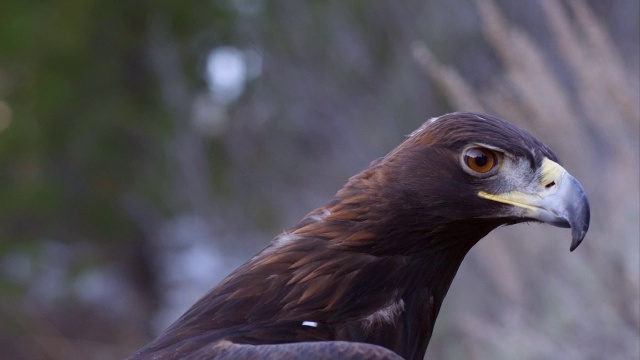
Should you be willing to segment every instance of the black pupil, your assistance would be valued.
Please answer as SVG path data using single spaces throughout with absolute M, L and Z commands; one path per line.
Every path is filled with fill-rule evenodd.
M 484 167 L 488 162 L 488 158 L 485 154 L 481 153 L 474 156 L 474 160 L 477 166 L 482 167 Z

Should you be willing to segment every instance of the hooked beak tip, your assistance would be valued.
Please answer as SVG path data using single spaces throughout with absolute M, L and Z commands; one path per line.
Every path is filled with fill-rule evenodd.
M 581 243 L 585 233 L 583 231 L 583 234 L 579 237 L 573 237 L 572 242 L 570 248 L 570 252 L 573 252 Z
M 570 251 L 574 251 L 580 244 L 583 240 L 589 228 L 590 218 L 590 208 L 589 203 L 583 188 L 575 178 L 570 177 L 570 181 L 576 190 L 577 196 L 569 202 L 569 221 L 572 231 L 572 241 Z
M 572 241 L 570 249 L 571 253 L 580 245 L 587 233 L 589 226 L 589 221 L 590 215 L 589 206 L 585 196 L 586 206 L 581 207 L 583 214 L 571 220 L 573 220 L 571 224 L 572 234 Z

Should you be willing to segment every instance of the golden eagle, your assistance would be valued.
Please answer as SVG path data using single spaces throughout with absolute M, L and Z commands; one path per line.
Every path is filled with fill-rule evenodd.
M 464 257 L 475 243 L 499 226 L 535 221 L 572 229 L 571 251 L 580 244 L 589 227 L 590 208 L 583 187 L 559 163 L 553 152 L 544 144 L 526 132 L 497 117 L 474 113 L 452 113 L 428 121 L 386 156 L 371 163 L 370 167 L 351 178 L 329 203 L 312 211 L 295 226 L 274 238 L 267 247 L 233 272 L 195 304 L 159 337 L 132 355 L 129 359 L 277 359 L 295 358 L 316 359 L 423 359 L 441 304 Z

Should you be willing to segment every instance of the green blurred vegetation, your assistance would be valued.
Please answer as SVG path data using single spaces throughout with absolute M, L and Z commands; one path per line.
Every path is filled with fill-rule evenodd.
M 168 156 L 165 144 L 173 127 L 166 110 L 158 102 L 158 81 L 148 65 L 149 28 L 146 20 L 151 16 L 166 16 L 172 25 L 173 35 L 188 47 L 190 39 L 214 22 L 218 34 L 223 34 L 232 19 L 228 8 L 211 3 L 197 8 L 180 5 L 174 2 L 116 2 L 71 0 L 54 2 L 7 2 L 0 13 L 0 103 L 2 110 L 0 141 L 0 255 L 14 260 L 5 262 L 5 274 L 15 274 L 2 278 L 0 291 L 6 295 L 2 313 L 3 325 L 1 329 L 3 347 L 15 348 L 10 343 L 25 334 L 50 333 L 42 323 L 55 323 L 54 328 L 66 322 L 61 314 L 54 320 L 41 319 L 67 308 L 74 309 L 78 301 L 70 291 L 77 277 L 94 267 L 113 263 L 128 267 L 127 260 L 135 261 L 141 243 L 140 229 L 123 210 L 123 197 L 133 194 L 142 197 L 166 216 L 170 212 L 165 195 L 167 188 Z M 42 273 L 64 270 L 62 279 L 40 279 L 60 288 L 53 299 L 42 298 L 33 287 Z M 75 245 L 72 256 L 62 265 L 53 267 L 48 248 L 51 241 Z M 72 324 L 86 316 L 87 322 L 96 321 L 91 309 L 70 310 L 68 316 Z M 70 331 L 81 335 L 83 328 Z M 186 67 L 195 68 L 193 59 Z

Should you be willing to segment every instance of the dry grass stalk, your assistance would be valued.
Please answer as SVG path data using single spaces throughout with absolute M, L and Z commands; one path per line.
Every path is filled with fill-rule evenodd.
M 600 70 L 606 75 L 603 77 L 609 80 L 603 84 L 609 92 L 616 104 L 623 117 L 637 134 L 640 130 L 640 103 L 638 99 L 640 96 L 638 86 L 634 87 L 629 81 L 638 77 L 632 75 L 627 71 L 619 53 L 613 45 L 613 42 L 605 29 L 585 3 L 584 0 L 570 0 L 569 4 L 572 10 L 576 14 L 576 19 L 586 37 L 588 44 L 592 49 L 591 54 L 596 54 L 597 65 L 596 69 Z
M 460 75 L 456 70 L 440 64 L 427 47 L 419 43 L 413 44 L 413 57 L 423 68 L 426 72 L 436 83 L 439 88 L 452 103 L 454 108 L 469 111 L 485 112 L 484 108 L 477 97 L 474 90 Z
M 571 108 L 571 103 L 564 87 L 558 81 L 557 77 L 548 69 L 552 68 L 546 62 L 542 51 L 527 34 L 517 29 L 509 27 L 505 18 L 492 1 L 475 1 L 481 16 L 483 29 L 485 35 L 503 62 L 506 70 L 506 78 L 517 94 L 528 118 L 538 127 L 554 128 L 555 130 L 548 139 L 552 146 L 564 143 L 567 136 L 576 133 L 577 129 L 576 124 Z M 492 109 L 499 113 L 500 109 Z
M 543 1 L 542 5 L 556 40 L 558 50 L 565 60 L 577 83 L 577 91 L 581 107 L 585 109 L 583 120 L 587 121 L 603 135 L 609 143 L 615 144 L 627 129 L 630 122 L 624 120 L 637 118 L 630 100 L 631 88 L 626 86 L 628 81 L 624 77 L 624 67 L 611 43 L 601 26 L 584 5 L 574 5 L 574 9 L 579 8 L 582 14 L 578 14 L 577 19 L 582 19 L 579 29 L 575 29 L 564 9 L 557 1 Z M 629 147 L 617 150 L 629 152 Z M 575 0 L 571 3 L 577 4 Z

